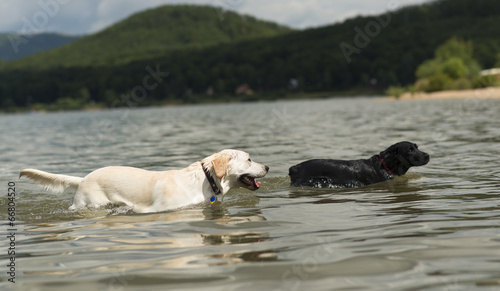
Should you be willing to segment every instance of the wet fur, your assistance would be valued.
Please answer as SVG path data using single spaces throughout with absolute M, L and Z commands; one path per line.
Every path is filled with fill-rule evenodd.
M 292 186 L 307 186 L 320 188 L 337 187 L 345 187 L 347 188 L 364 186 L 385 181 L 404 174 L 413 166 L 421 166 L 427 164 L 431 157 L 426 153 L 419 150 L 416 144 L 409 142 L 400 142 L 391 146 L 378 154 L 367 159 L 351 160 L 316 159 L 303 162 L 294 166 L 290 167 L 289 172 Z M 382 164 L 381 159 L 385 162 L 385 166 Z
M 242 183 L 239 179 L 244 175 L 259 178 L 267 175 L 268 167 L 252 161 L 247 153 L 235 150 L 224 150 L 194 163 L 183 169 L 166 171 L 149 171 L 137 168 L 116 166 L 101 168 L 94 171 L 83 178 L 49 173 L 33 169 L 26 169 L 20 172 L 20 177 L 25 176 L 49 190 L 58 193 L 68 190 L 76 190 L 73 203 L 70 209 L 79 209 L 87 207 L 98 207 L 113 203 L 120 203 L 129 206 L 136 212 L 158 212 L 204 202 L 209 200 L 214 194 L 203 170 L 202 165 L 206 168 L 215 181 L 220 190 L 222 195 L 226 194 L 230 188 L 246 187 L 252 190 L 256 189 Z

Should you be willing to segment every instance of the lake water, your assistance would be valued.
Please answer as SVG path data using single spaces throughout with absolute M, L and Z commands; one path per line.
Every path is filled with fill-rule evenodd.
M 0 115 L 2 188 L 1 201 L 2 238 L 0 257 L 0 290 L 338 290 L 500 290 L 500 101 L 483 99 L 384 101 L 366 98 L 154 108 L 110 111 L 11 115 Z M 230 190 L 223 203 L 152 214 L 134 214 L 115 209 L 106 209 L 69 212 L 73 194 L 51 194 L 17 175 L 24 168 L 35 168 L 51 172 L 82 176 L 97 168 L 110 165 L 125 165 L 154 170 L 182 168 L 224 148 L 235 148 L 249 152 L 254 160 L 268 165 L 271 169 L 258 191 Z M 319 189 L 290 187 L 287 175 L 289 166 L 310 158 L 355 159 L 369 157 L 402 139 L 412 141 L 431 156 L 430 164 L 412 169 L 405 176 L 371 186 L 354 189 Z M 8 182 L 16 187 L 15 236 L 15 284 L 9 282 L 10 244 L 7 207 Z

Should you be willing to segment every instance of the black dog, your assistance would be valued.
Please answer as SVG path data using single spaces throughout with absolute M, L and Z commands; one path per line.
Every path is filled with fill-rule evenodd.
M 352 160 L 315 159 L 306 161 L 291 167 L 289 171 L 292 186 L 308 186 L 320 188 L 345 187 L 346 188 L 364 186 L 388 180 L 398 176 L 403 175 L 413 166 L 421 166 L 427 164 L 431 157 L 426 153 L 419 150 L 417 145 L 413 143 L 404 141 L 393 145 L 378 155 L 375 155 L 368 159 Z

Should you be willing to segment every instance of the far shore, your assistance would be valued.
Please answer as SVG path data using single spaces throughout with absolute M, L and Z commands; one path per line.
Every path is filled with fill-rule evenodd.
M 489 87 L 485 88 L 465 90 L 451 90 L 441 91 L 429 93 L 422 92 L 410 93 L 405 93 L 398 98 L 392 96 L 382 97 L 381 100 L 407 100 L 440 99 L 462 99 L 473 98 L 496 99 L 500 99 L 500 87 Z

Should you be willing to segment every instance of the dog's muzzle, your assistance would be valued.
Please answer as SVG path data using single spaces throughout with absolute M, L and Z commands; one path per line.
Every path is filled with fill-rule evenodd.
M 263 175 L 256 177 L 254 177 L 250 175 L 242 175 L 239 180 L 239 181 L 245 185 L 247 189 L 254 191 L 260 188 L 261 184 L 261 182 L 257 181 L 256 178 L 260 178 L 265 176 L 269 170 L 269 166 L 265 166 L 265 172 Z

